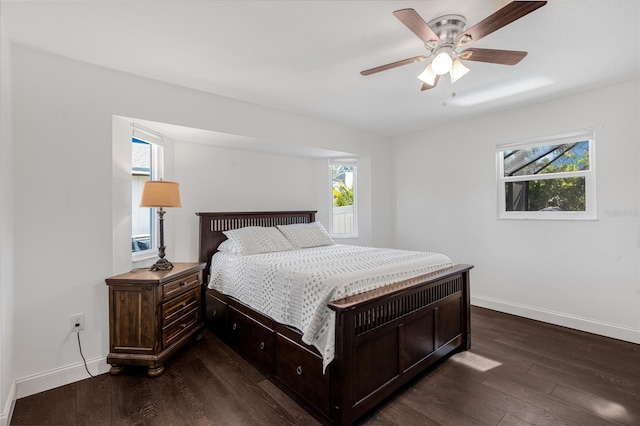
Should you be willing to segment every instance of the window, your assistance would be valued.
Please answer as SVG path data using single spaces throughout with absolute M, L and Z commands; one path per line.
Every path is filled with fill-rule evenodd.
M 144 182 L 148 180 L 159 180 L 162 175 L 163 164 L 162 151 L 162 140 L 161 136 L 153 134 L 134 125 L 132 141 L 132 189 L 131 193 L 132 217 L 131 249 L 134 261 L 151 256 L 156 256 L 157 250 L 156 209 L 139 207 Z
M 357 194 L 356 190 L 357 174 L 357 166 L 355 161 L 349 161 L 345 160 L 338 162 L 330 162 L 332 201 L 332 211 L 330 229 L 331 234 L 336 237 L 353 238 L 357 238 Z
M 590 129 L 570 133 L 524 141 L 514 142 L 497 145 L 498 192 L 499 218 L 546 219 L 596 219 L 595 192 L 595 151 L 594 132 Z

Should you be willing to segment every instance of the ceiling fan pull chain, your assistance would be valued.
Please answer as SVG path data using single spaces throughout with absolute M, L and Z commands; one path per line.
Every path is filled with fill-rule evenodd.
M 451 78 L 450 73 L 449 74 L 449 78 L 447 78 L 445 83 L 443 84 L 442 85 L 443 100 L 441 104 L 443 108 L 444 107 L 448 106 L 447 99 L 448 101 L 448 94 L 451 93 L 451 97 L 455 97 L 454 87 L 454 83 Z
M 441 104 L 443 108 L 447 106 L 447 99 L 448 85 L 449 85 L 451 81 L 450 79 L 446 79 L 444 80 L 448 81 L 441 85 L 442 87 L 443 100 Z

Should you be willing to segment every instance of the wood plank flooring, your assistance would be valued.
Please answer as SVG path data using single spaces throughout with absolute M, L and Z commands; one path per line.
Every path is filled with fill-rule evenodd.
M 484 309 L 472 307 L 472 349 L 455 355 L 415 380 L 361 422 L 367 425 L 640 425 L 640 346 Z M 184 349 L 167 363 L 165 373 L 157 378 L 147 378 L 145 369 L 129 369 L 120 376 L 102 375 L 17 400 L 10 425 L 317 425 L 316 421 L 294 402 L 212 334 L 206 332 L 205 339 Z

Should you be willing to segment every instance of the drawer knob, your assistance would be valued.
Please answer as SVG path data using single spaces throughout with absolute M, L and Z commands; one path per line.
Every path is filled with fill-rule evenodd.
M 260 342 L 260 345 L 259 346 L 261 350 L 264 350 L 265 346 L 265 343 L 264 342 Z
M 212 313 L 213 316 L 215 317 L 217 314 L 217 310 L 214 309 Z
M 182 281 L 180 284 L 180 286 L 184 286 L 188 283 L 186 281 Z
M 179 326 L 183 329 L 187 327 L 187 324 L 184 324 L 184 323 Z
M 182 307 L 186 307 L 187 306 L 187 302 L 183 302 L 181 305 Z
M 303 367 L 299 366 L 296 368 L 296 372 L 298 375 L 302 375 L 303 371 L 302 372 L 302 368 Z
M 232 328 L 232 330 L 236 330 L 237 328 L 237 323 L 233 323 Z

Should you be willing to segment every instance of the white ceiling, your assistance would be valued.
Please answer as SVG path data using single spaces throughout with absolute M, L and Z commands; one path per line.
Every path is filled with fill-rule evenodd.
M 474 47 L 529 51 L 529 55 L 515 67 L 467 62 L 471 72 L 452 87 L 448 81 L 422 93 L 417 78 L 427 62 L 408 65 L 363 78 L 360 70 L 427 53 L 421 41 L 391 14 L 394 10 L 412 7 L 427 21 L 445 14 L 463 14 L 469 27 L 507 4 L 510 0 L 354 1 L 180 1 L 1 1 L 2 21 L 12 41 L 97 65 L 389 136 L 402 135 L 528 103 L 534 103 L 640 78 L 640 0 L 550 0 L 547 5 L 475 43 Z

